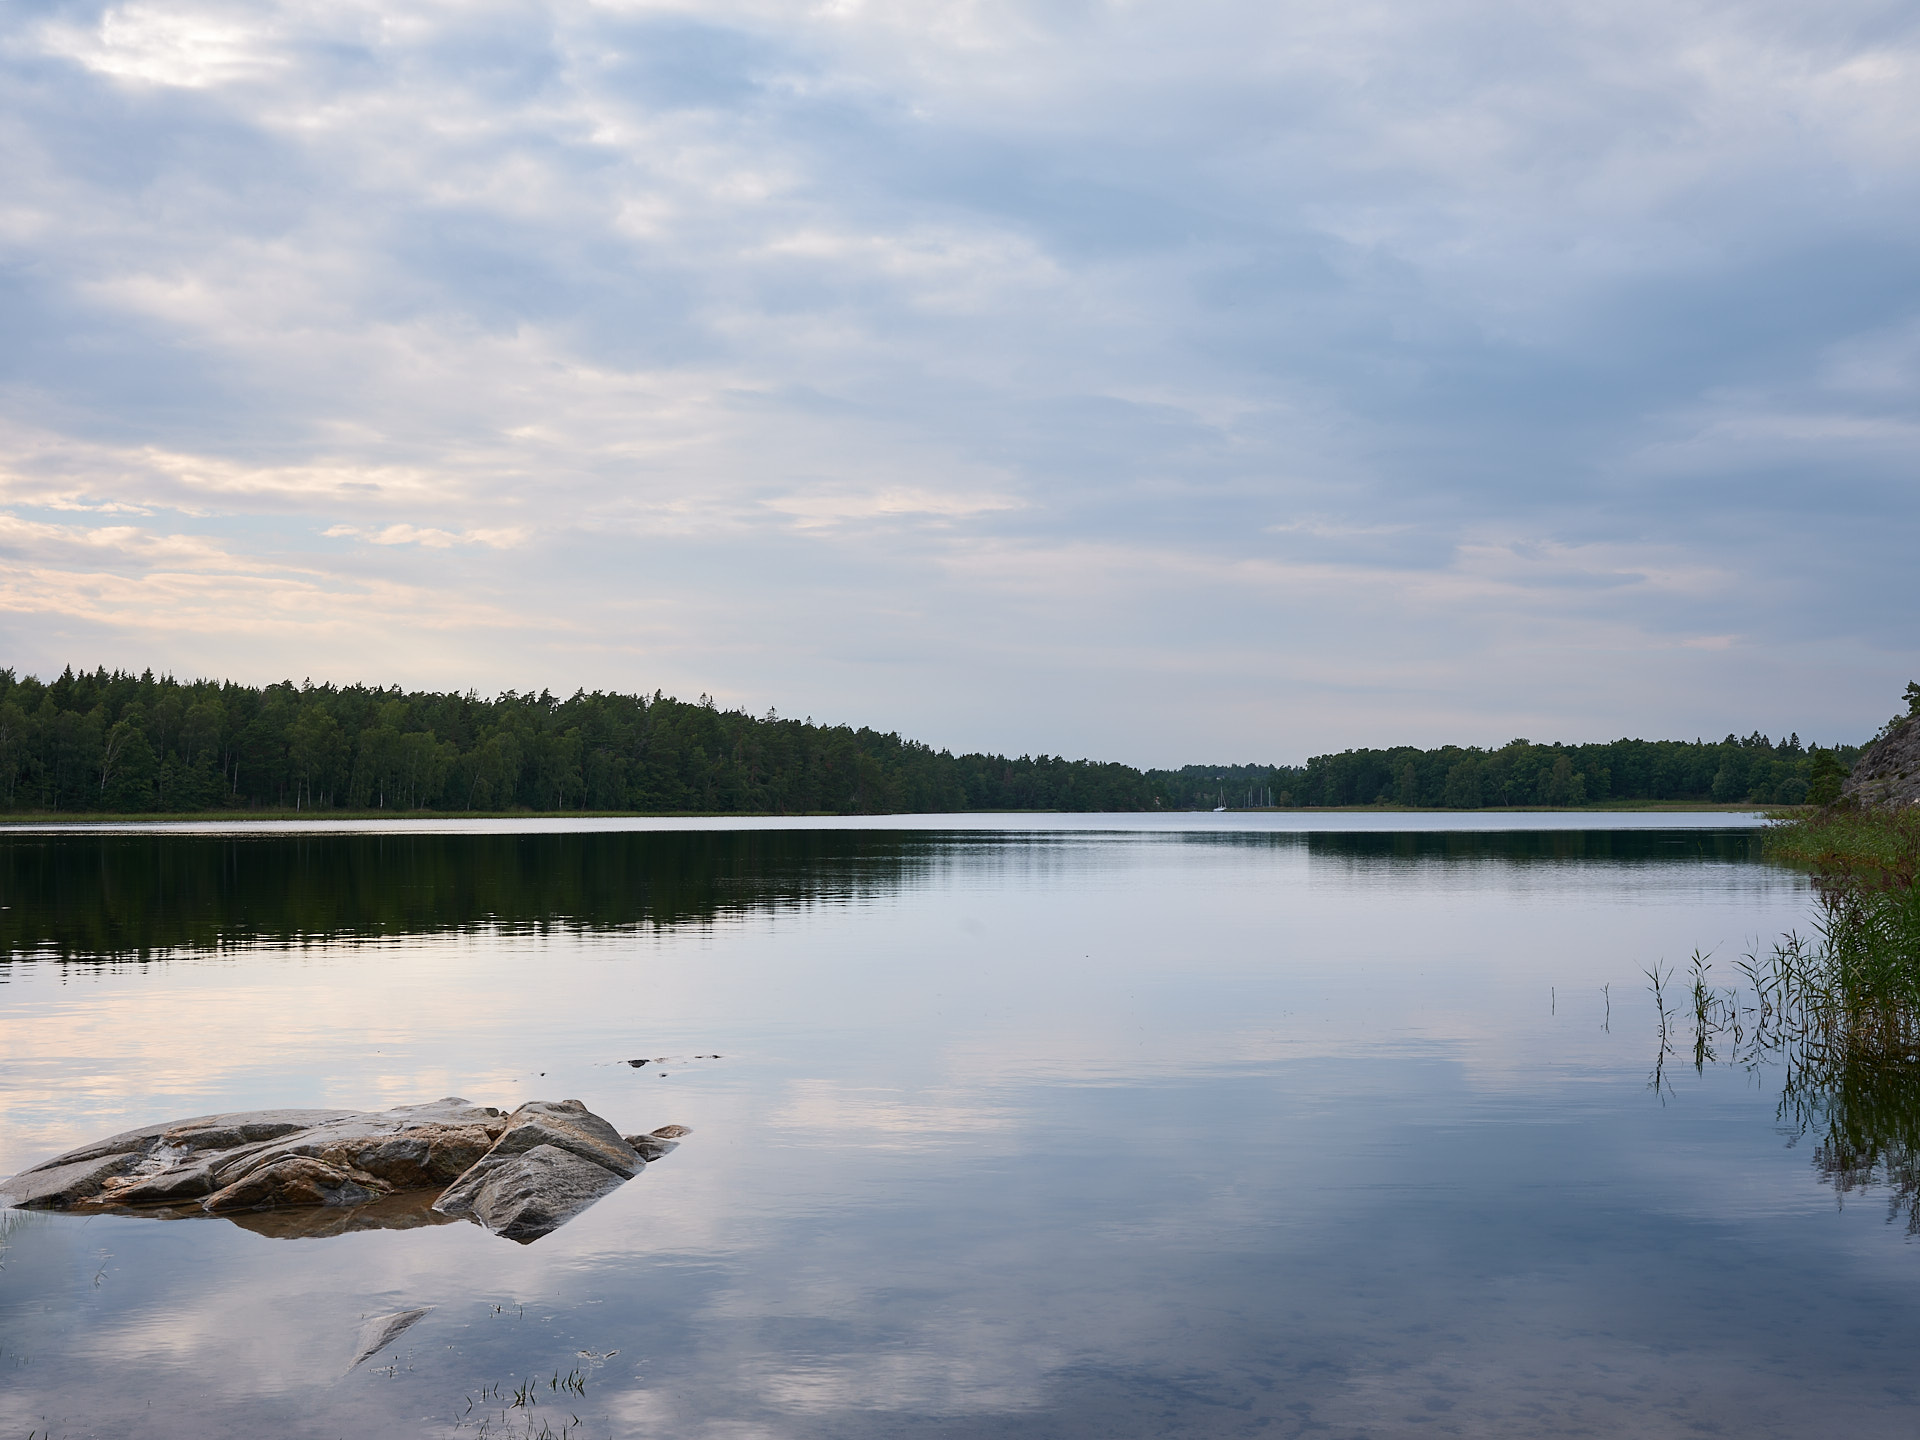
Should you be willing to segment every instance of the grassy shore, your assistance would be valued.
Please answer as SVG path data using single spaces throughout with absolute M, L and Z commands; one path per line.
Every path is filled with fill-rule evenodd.
M 1835 806 L 1779 819 L 1765 834 L 1765 852 L 1770 858 L 1805 867 L 1828 881 L 1877 888 L 1913 888 L 1920 877 L 1920 806 L 1900 810 L 1860 809 Z

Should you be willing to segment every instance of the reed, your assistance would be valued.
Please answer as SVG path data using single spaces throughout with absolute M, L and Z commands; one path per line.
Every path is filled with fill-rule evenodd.
M 1817 877 L 1853 885 L 1912 889 L 1920 878 L 1920 806 L 1891 810 L 1835 804 L 1808 816 L 1778 820 L 1763 833 L 1763 850 L 1767 857 L 1806 868 Z
M 1814 1168 L 1843 1196 L 1874 1185 L 1885 1186 L 1891 1219 L 1903 1219 L 1909 1234 L 1920 1235 L 1920 886 L 1878 865 L 1837 867 L 1816 875 L 1817 912 L 1813 935 L 1787 934 L 1766 954 L 1748 954 L 1736 966 L 1741 982 L 1725 988 L 1712 985 L 1710 960 L 1696 951 L 1689 968 L 1693 1057 L 1696 1069 L 1725 1060 L 1751 1069 L 1778 1064 L 1784 1073 L 1778 1118 L 1795 1139 L 1812 1135 Z M 1667 1000 L 1673 972 L 1649 971 L 1660 1020 L 1654 1085 L 1661 1088 L 1664 1063 L 1675 1047 L 1674 1013 Z

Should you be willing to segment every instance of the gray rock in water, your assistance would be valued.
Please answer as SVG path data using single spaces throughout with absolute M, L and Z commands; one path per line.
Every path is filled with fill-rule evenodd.
M 666 1125 L 649 1133 L 622 1137 L 627 1145 L 634 1149 L 648 1163 L 658 1159 L 677 1148 L 678 1139 L 692 1133 L 689 1127 L 678 1125 Z
M 105 1154 L 64 1163 L 50 1162 L 0 1181 L 0 1198 L 8 1207 L 28 1209 L 57 1209 L 85 1201 L 99 1194 L 107 1180 L 120 1177 L 141 1158 L 139 1152 Z
M 4 1203 L 25 1208 L 108 1208 L 174 1219 L 185 1213 L 248 1216 L 286 1211 L 331 1213 L 341 1218 L 247 1223 L 260 1233 L 293 1237 L 442 1223 L 449 1217 L 466 1218 L 522 1243 L 549 1233 L 671 1149 L 684 1127 L 668 1126 L 631 1143 L 579 1101 L 529 1102 L 510 1114 L 453 1098 L 380 1112 L 291 1110 L 214 1115 L 129 1131 L 72 1151 L 0 1182 Z M 432 1209 L 405 1199 L 408 1195 L 434 1199 Z
M 1920 802 L 1920 717 L 1910 716 L 1895 725 L 1887 734 L 1863 751 L 1841 788 L 1842 797 L 1866 807 L 1900 808 Z
M 208 1213 L 310 1206 L 347 1207 L 364 1205 L 391 1191 L 378 1178 L 366 1172 L 302 1155 L 278 1156 L 268 1163 L 250 1169 L 240 1178 L 209 1195 L 200 1205 Z
M 581 1101 L 529 1102 L 510 1115 L 496 1145 L 441 1196 L 434 1206 L 444 1214 L 467 1217 L 504 1237 L 527 1244 L 565 1223 L 644 1168 L 647 1159 L 604 1120 L 588 1111 Z
M 376 1354 L 423 1317 L 430 1313 L 434 1307 L 428 1306 L 368 1318 L 358 1332 L 356 1350 L 347 1368 L 349 1372 Z
M 507 1118 L 506 1126 L 488 1155 L 503 1156 L 525 1153 L 543 1144 L 568 1151 L 629 1179 L 645 1163 L 607 1121 L 589 1111 L 581 1101 L 571 1100 L 559 1102 L 527 1102 Z
M 527 1244 L 555 1230 L 622 1185 L 628 1177 L 571 1151 L 542 1143 L 520 1154 L 487 1157 L 434 1203 L 442 1213 L 470 1218 L 500 1237 Z M 636 1170 L 645 1164 L 635 1156 L 632 1162 Z
M 0 1181 L 0 1196 L 9 1207 L 37 1209 L 65 1208 L 100 1194 L 107 1180 L 123 1177 L 143 1165 L 154 1171 L 170 1167 L 190 1154 L 206 1134 L 225 1128 L 242 1127 L 255 1138 L 266 1139 L 342 1118 L 355 1112 L 312 1110 L 277 1110 L 206 1116 L 137 1128 L 69 1151 Z M 168 1159 L 156 1163 L 152 1157 L 164 1147 Z M 177 1145 L 169 1137 L 180 1136 Z

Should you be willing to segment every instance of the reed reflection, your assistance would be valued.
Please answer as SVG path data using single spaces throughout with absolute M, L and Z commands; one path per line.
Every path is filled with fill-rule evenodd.
M 1734 965 L 1735 984 L 1714 984 L 1712 958 L 1695 951 L 1678 982 L 1672 969 L 1646 971 L 1659 1018 L 1659 1038 L 1651 1086 L 1666 1095 L 1665 1064 L 1685 1044 L 1696 1072 L 1722 1062 L 1754 1070 L 1778 1066 L 1783 1077 L 1776 1115 L 1792 1144 L 1812 1138 L 1814 1170 L 1841 1197 L 1876 1190 L 1888 1199 L 1889 1220 L 1900 1219 L 1908 1235 L 1920 1235 L 1920 892 L 1910 884 L 1861 884 L 1856 876 L 1820 880 L 1813 936 L 1788 934 L 1767 955 L 1749 954 Z

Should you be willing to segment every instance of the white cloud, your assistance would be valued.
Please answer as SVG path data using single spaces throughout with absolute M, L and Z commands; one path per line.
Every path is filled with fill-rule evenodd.
M 1591 677 L 1527 658 L 1547 730 L 1870 729 L 1920 654 L 1892 625 L 1911 565 L 1888 537 L 1911 531 L 1920 427 L 1909 384 L 1920 301 L 1907 243 L 1920 183 L 1919 42 L 1840 9 L 1448 0 L 1303 10 L 1218 0 L 1189 5 L 565 3 L 525 6 L 128 4 L 71 12 L 0 43 L 0 118 L 11 178 L 0 201 L 7 358 L 0 372 L 0 503 L 9 513 L 10 652 L 28 666 L 96 658 L 245 668 L 328 627 L 340 666 L 377 652 L 445 683 L 658 684 L 899 727 L 936 740 L 1171 760 L 1224 750 L 1283 758 L 1364 738 L 1428 738 L 1469 716 L 1502 731 L 1519 692 L 1486 679 L 1518 655 L 1579 654 Z M 1812 653 L 1848 657 L 1830 682 L 1789 702 L 1779 680 Z M 1368 688 L 1407 677 L 1388 715 Z
M 49 25 L 43 34 L 46 52 L 75 60 L 90 70 L 118 79 L 195 89 L 240 81 L 268 79 L 291 68 L 290 57 L 277 52 L 275 35 L 248 22 L 244 13 L 227 13 L 190 7 L 131 4 L 104 10 L 94 27 L 84 30 L 64 25 Z

